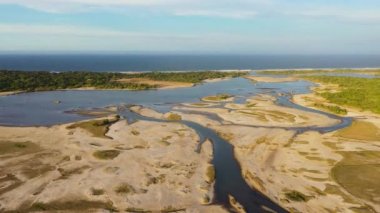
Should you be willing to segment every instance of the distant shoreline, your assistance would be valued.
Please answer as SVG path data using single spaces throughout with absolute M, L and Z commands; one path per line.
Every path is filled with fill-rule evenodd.
M 126 71 L 102 71 L 80 70 L 60 70 L 62 71 L 54 70 L 29 70 L 7 69 L 1 69 L 0 67 L 0 71 L 9 71 L 32 72 L 45 72 L 54 73 L 75 72 L 83 72 L 106 73 L 115 73 L 128 74 L 151 73 L 159 72 L 170 73 L 174 73 L 197 72 L 205 72 L 209 71 L 214 72 L 244 72 L 267 71 L 313 71 L 318 70 L 327 71 L 332 70 L 330 71 L 339 70 L 359 70 L 357 71 L 364 70 L 380 70 L 380 67 L 372 67 L 354 68 L 347 67 L 343 68 L 283 68 L 277 69 L 279 68 L 269 69 L 203 69 L 175 70 L 164 70 L 156 71 L 152 70 L 138 71 L 132 71 L 134 70 Z

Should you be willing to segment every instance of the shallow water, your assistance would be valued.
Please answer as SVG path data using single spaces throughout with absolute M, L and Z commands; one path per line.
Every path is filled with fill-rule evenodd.
M 205 83 L 194 87 L 162 90 L 124 91 L 57 91 L 26 93 L 10 96 L 0 97 L 0 125 L 28 126 L 43 125 L 51 125 L 81 120 L 86 117 L 80 115 L 64 113 L 64 112 L 80 108 L 82 109 L 89 108 L 104 107 L 109 105 L 130 104 L 135 104 L 149 107 L 161 112 L 168 112 L 172 107 L 181 103 L 190 103 L 199 102 L 201 97 L 223 93 L 227 93 L 239 96 L 236 100 L 238 102 L 244 102 L 245 98 L 261 93 L 268 87 L 271 92 L 280 93 L 306 93 L 312 84 L 305 81 L 282 83 L 259 83 L 253 84 L 249 80 L 242 78 L 228 80 L 210 83 Z M 59 104 L 55 104 L 56 99 L 62 102 Z
M 131 104 L 142 105 L 163 112 L 169 111 L 172 107 L 185 102 L 190 103 L 199 102 L 201 97 L 223 93 L 227 93 L 238 96 L 236 102 L 242 103 L 247 98 L 259 94 L 266 93 L 278 96 L 278 104 L 299 109 L 323 114 L 333 118 L 337 118 L 341 120 L 340 124 L 320 129 L 316 127 L 299 128 L 298 131 L 314 130 L 323 132 L 332 131 L 349 125 L 350 120 L 341 119 L 337 116 L 300 106 L 289 101 L 289 96 L 279 95 L 280 94 L 292 94 L 307 93 L 312 83 L 303 81 L 280 83 L 254 83 L 242 77 L 230 80 L 203 84 L 190 88 L 184 88 L 168 90 L 128 91 L 59 91 L 28 93 L 11 96 L 0 97 L 0 124 L 21 126 L 42 125 L 50 125 L 81 120 L 84 116 L 64 112 L 78 108 L 90 108 L 103 107 L 108 105 Z M 284 209 L 257 191 L 250 188 L 242 176 L 240 166 L 235 158 L 232 145 L 220 137 L 212 130 L 190 121 L 181 121 L 198 133 L 201 143 L 208 138 L 213 142 L 214 157 L 212 162 L 216 171 L 215 194 L 214 203 L 223 205 L 227 208 L 231 208 L 228 198 L 229 193 L 249 212 L 268 212 L 262 206 L 271 209 L 275 212 L 286 212 Z M 157 121 L 157 119 L 147 118 L 133 113 L 128 110 L 124 110 L 119 113 L 130 121 L 134 121 L 143 119 Z M 54 100 L 60 100 L 62 104 L 54 104 Z

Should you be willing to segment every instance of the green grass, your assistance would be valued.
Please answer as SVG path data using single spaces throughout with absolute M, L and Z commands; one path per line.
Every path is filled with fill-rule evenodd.
M 375 113 L 380 113 L 380 78 L 367 79 L 363 78 L 346 77 L 326 76 L 310 76 L 304 78 L 311 81 L 328 84 L 334 84 L 338 85 L 341 91 L 337 92 L 322 92 L 317 94 L 328 100 L 329 102 L 343 106 L 354 107 L 363 110 L 367 110 L 371 111 Z
M 380 152 L 372 151 L 362 151 L 360 152 L 340 152 L 344 156 L 343 160 L 338 163 L 331 171 L 333 178 L 348 192 L 356 197 L 370 201 L 374 203 L 378 202 L 378 198 L 380 197 L 380 183 L 379 179 L 380 175 Z
M 232 95 L 226 94 L 218 94 L 214 96 L 208 96 L 203 98 L 202 100 L 207 101 L 226 101 L 228 99 L 233 97 Z
M 210 183 L 214 182 L 216 177 L 215 170 L 214 166 L 210 165 L 209 167 L 208 165 L 206 172 L 207 182 Z
M 347 110 L 341 107 L 334 105 L 327 105 L 319 103 L 314 103 L 314 107 L 315 107 L 334 113 L 340 115 L 347 115 Z
M 108 131 L 109 130 L 109 126 L 118 121 L 120 117 L 116 116 L 116 117 L 112 119 L 94 120 L 82 122 L 79 122 L 71 125 L 66 128 L 69 129 L 81 128 L 87 131 L 93 135 L 95 137 L 106 138 L 110 138 L 105 135 Z
M 260 71 L 256 72 L 259 74 L 276 75 L 305 75 L 312 74 L 314 75 L 319 74 L 338 73 L 375 73 L 376 75 L 380 75 L 380 70 L 367 70 L 349 69 L 337 69 L 333 70 L 289 70 L 277 71 L 273 70 L 265 71 Z
M 170 113 L 167 117 L 167 120 L 172 121 L 181 121 L 182 119 L 183 118 L 179 115 L 174 113 Z
M 88 212 L 92 212 L 91 210 L 99 209 L 103 209 L 108 210 L 112 212 L 116 212 L 117 210 L 113 207 L 112 203 L 107 203 L 95 201 L 79 200 L 75 201 L 71 201 L 63 202 L 56 201 L 48 203 L 40 202 L 36 202 L 33 204 L 27 209 L 20 209 L 15 212 L 38 212 L 42 211 L 51 212 L 63 211 Z
M 380 129 L 372 123 L 363 121 L 359 121 L 355 120 L 352 124 L 352 125 L 346 128 L 340 130 L 335 133 L 335 136 L 352 139 L 367 141 L 380 141 Z
M 120 151 L 116 150 L 102 150 L 100 151 L 95 151 L 93 154 L 94 157 L 98 159 L 105 160 L 111 160 L 117 157 L 120 153 Z
M 40 147 L 37 145 L 33 143 L 29 142 L 16 142 L 0 141 L 0 155 L 8 154 L 17 153 L 25 154 L 35 152 L 40 150 Z
M 299 202 L 305 202 L 309 200 L 311 198 L 307 196 L 300 192 L 293 190 L 285 193 L 286 198 L 292 201 Z

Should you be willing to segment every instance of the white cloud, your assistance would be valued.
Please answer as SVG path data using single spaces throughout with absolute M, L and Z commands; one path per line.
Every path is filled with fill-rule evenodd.
M 210 17 L 228 18 L 239 19 L 245 19 L 255 17 L 258 13 L 254 11 L 250 11 L 228 10 L 219 11 L 211 10 L 179 10 L 181 11 L 176 11 L 174 14 L 178 16 L 191 16 Z
M 34 9 L 46 12 L 55 13 L 78 12 L 102 8 L 113 8 L 115 9 L 137 7 L 147 7 L 166 12 L 170 14 L 200 16 L 210 16 L 230 18 L 242 18 L 254 16 L 256 14 L 248 10 L 258 5 L 266 5 L 273 0 L 0 0 L 0 4 L 15 4 Z
M 358 10 L 339 8 L 318 8 L 320 9 L 305 10 L 297 13 L 293 13 L 293 14 L 311 17 L 322 18 L 334 18 L 345 21 L 355 21 L 370 22 L 379 23 L 380 19 L 380 11 L 370 10 Z
M 181 2 L 177 0 L 0 0 L 0 4 L 15 4 L 42 11 L 55 13 L 68 12 L 88 10 L 88 9 L 104 7 L 110 7 L 133 6 L 157 6 L 177 4 Z M 185 2 L 189 0 L 182 0 Z

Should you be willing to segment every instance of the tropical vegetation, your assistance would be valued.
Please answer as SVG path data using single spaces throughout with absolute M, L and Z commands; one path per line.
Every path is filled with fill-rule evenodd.
M 210 79 L 230 77 L 237 77 L 248 74 L 245 72 L 215 72 L 211 71 L 199 72 L 151 72 L 131 74 L 123 73 L 99 72 L 55 72 L 33 71 L 10 71 L 4 70 L 0 72 L 0 92 L 11 91 L 25 91 L 29 92 L 36 91 L 57 90 L 62 89 L 71 89 L 89 87 L 100 89 L 123 89 L 140 90 L 157 88 L 157 85 L 139 83 L 137 82 L 123 82 L 118 80 L 122 79 L 141 78 L 159 81 L 171 81 L 182 82 L 199 83 L 206 79 Z

